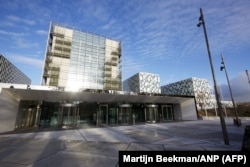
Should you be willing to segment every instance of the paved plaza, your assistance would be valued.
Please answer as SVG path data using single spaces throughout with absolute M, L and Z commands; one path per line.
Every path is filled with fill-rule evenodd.
M 196 121 L 174 122 L 154 124 L 148 124 L 129 126 L 106 127 L 100 128 L 89 128 L 69 130 L 47 131 L 36 131 L 24 133 L 10 133 L 0 134 L 0 166 L 3 167 L 45 167 L 53 167 L 58 166 L 62 167 L 93 166 L 109 166 L 113 167 L 118 166 L 118 150 L 130 150 L 151 151 L 155 150 L 162 151 L 188 151 L 192 150 L 205 151 L 240 151 L 242 146 L 243 138 L 246 125 L 250 125 L 250 121 L 246 120 L 242 121 L 242 126 L 238 127 L 233 125 L 233 122 L 230 118 L 226 123 L 230 144 L 225 145 L 219 120 L 202 120 Z

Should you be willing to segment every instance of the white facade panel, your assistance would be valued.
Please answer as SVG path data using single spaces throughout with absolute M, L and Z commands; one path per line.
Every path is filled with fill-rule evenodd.
M 160 84 L 160 79 L 159 75 L 155 74 L 148 73 L 142 72 L 140 72 L 138 73 L 124 81 L 123 84 L 123 90 L 126 91 L 130 91 L 140 93 L 157 93 L 155 94 L 161 93 Z

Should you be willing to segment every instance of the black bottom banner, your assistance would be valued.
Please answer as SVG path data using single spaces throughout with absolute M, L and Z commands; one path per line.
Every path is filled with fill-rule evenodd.
M 191 166 L 203 166 L 201 167 L 210 166 L 208 167 L 215 166 L 235 166 L 239 167 L 244 166 L 250 166 L 250 152 L 234 151 L 119 151 L 119 167 L 136 166 L 169 166 L 186 166 L 184 167 Z

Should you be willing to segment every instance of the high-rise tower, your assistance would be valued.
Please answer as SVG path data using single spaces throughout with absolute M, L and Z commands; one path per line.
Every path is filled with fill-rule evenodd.
M 121 70 L 121 41 L 110 39 L 103 36 L 92 34 L 71 28 L 52 22 L 51 23 L 48 38 L 43 75 L 43 85 L 56 86 L 61 89 L 66 90 L 82 90 L 86 89 L 103 90 L 121 90 L 122 81 Z

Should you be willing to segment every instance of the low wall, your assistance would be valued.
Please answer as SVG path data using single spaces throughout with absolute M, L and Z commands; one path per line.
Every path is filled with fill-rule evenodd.
M 202 116 L 202 120 L 218 120 L 221 118 L 218 116 Z M 239 119 L 244 120 L 250 120 L 250 117 L 238 117 Z M 224 117 L 226 121 L 227 120 L 232 120 L 236 117 Z
M 0 133 L 1 133 L 9 131 L 13 131 L 15 127 L 15 123 L 18 109 L 19 103 L 15 98 L 3 91 L 0 91 Z

